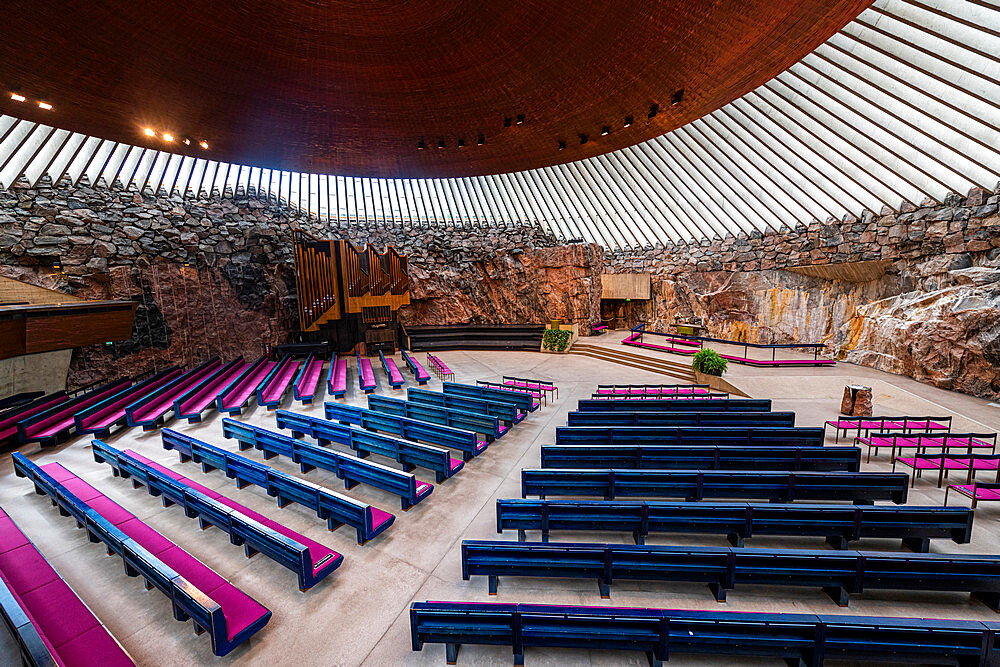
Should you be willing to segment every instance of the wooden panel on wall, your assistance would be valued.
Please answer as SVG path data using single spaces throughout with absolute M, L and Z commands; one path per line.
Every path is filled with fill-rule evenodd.
M 628 273 L 626 274 L 602 274 L 602 299 L 616 299 L 620 300 L 629 299 L 649 300 L 651 295 L 651 273 Z
M 848 282 L 866 282 L 878 279 L 885 275 L 886 268 L 892 264 L 892 260 L 874 260 L 870 261 L 851 262 L 791 267 L 786 267 L 785 270 L 803 275 L 830 280 L 838 280 Z
M 24 317 L 12 316 L 8 318 L 0 319 L 0 359 L 7 358 L 20 355 L 24 353 L 25 343 L 25 332 Z
M 76 303 L 83 302 L 80 298 L 54 290 L 33 285 L 20 281 L 0 276 L 0 304 L 9 303 L 25 303 L 34 305 L 41 304 Z
M 103 302 L 104 306 L 86 302 L 76 307 L 33 308 L 27 311 L 25 321 L 25 353 L 33 353 L 125 340 L 131 337 L 136 304 L 129 302 Z

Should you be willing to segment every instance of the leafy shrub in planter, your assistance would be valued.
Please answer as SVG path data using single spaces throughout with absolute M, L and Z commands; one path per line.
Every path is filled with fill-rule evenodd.
M 692 361 L 692 366 L 694 370 L 710 375 L 716 376 L 720 376 L 726 371 L 728 363 L 726 359 L 713 349 L 705 348 L 695 354 Z
M 543 349 L 552 350 L 558 352 L 562 352 L 566 350 L 571 336 L 571 332 L 567 330 L 562 330 L 546 329 L 543 333 Z

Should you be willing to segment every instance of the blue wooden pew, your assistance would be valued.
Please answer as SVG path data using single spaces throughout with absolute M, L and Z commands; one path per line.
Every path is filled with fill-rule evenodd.
M 266 612 L 248 624 L 244 619 L 242 629 L 225 617 L 222 606 L 239 607 L 243 601 L 232 595 L 221 604 L 209 596 L 141 545 L 139 540 L 131 537 L 48 473 L 19 452 L 14 452 L 13 459 L 15 475 L 32 480 L 37 495 L 48 495 L 61 514 L 75 519 L 78 527 L 84 528 L 91 543 L 103 542 L 109 555 L 116 554 L 123 559 L 126 574 L 131 577 L 142 576 L 147 591 L 154 586 L 171 600 L 174 618 L 181 622 L 192 620 L 197 634 L 207 632 L 211 640 L 213 653 L 221 657 L 229 653 L 265 626 L 270 619 L 271 612 L 260 606 Z M 234 587 L 230 590 L 246 596 Z M 230 622 L 235 633 L 230 634 Z M 169 550 L 180 549 L 174 545 Z M 188 559 L 193 558 L 184 552 Z M 81 481 L 74 476 L 74 481 Z
M 995 611 L 1000 611 L 1000 555 L 957 555 L 898 553 L 893 552 L 731 548 L 727 547 L 626 545 L 579 543 L 532 543 L 501 541 L 463 540 L 461 554 L 463 580 L 475 575 L 488 576 L 488 592 L 495 596 L 500 575 L 528 577 L 581 578 L 597 580 L 601 598 L 608 598 L 614 580 L 677 581 L 707 584 L 718 602 L 726 601 L 727 592 L 740 584 L 753 584 L 820 588 L 840 606 L 848 606 L 850 595 L 873 589 L 968 592 Z
M 488 442 L 479 440 L 474 431 L 456 429 L 439 424 L 411 419 L 405 417 L 338 403 L 328 402 L 324 404 L 325 419 L 347 424 L 356 424 L 365 429 L 386 432 L 407 439 L 452 448 L 463 452 L 463 460 L 467 462 L 487 449 Z
M 971 621 L 910 618 L 682 610 L 429 601 L 410 604 L 411 648 L 418 652 L 426 643 L 445 644 L 447 663 L 455 664 L 461 644 L 511 646 L 514 665 L 524 665 L 524 647 L 544 647 L 642 651 L 655 667 L 674 655 L 691 654 L 774 657 L 796 665 L 821 666 L 826 658 L 880 664 L 939 664 L 996 667 L 1000 658 L 1000 623 Z
M 469 385 L 452 382 L 443 382 L 443 393 L 448 394 L 490 401 L 502 402 L 515 404 L 521 412 L 526 413 L 539 409 L 541 403 L 535 399 L 529 390 L 524 390 L 514 387 L 504 389 L 474 385 Z
M 527 413 L 521 411 L 514 403 L 470 398 L 453 394 L 449 394 L 411 387 L 407 389 L 407 401 L 415 402 L 478 414 L 484 414 L 494 416 L 510 425 L 520 423 L 525 418 Z
M 463 430 L 471 431 L 483 435 L 487 442 L 491 442 L 508 432 L 509 426 L 503 423 L 495 416 L 451 409 L 425 403 L 420 403 L 378 395 L 369 395 L 368 406 L 370 410 L 431 423 L 439 424 Z
M 417 360 L 412 357 L 404 350 L 401 351 L 402 358 L 407 367 L 413 375 L 418 385 L 422 386 L 427 384 L 431 378 L 430 374 Z
M 795 427 L 795 412 L 696 412 L 674 411 L 652 412 L 628 412 L 622 411 L 588 412 L 573 411 L 567 414 L 567 425 L 571 427 L 580 426 L 667 426 L 760 427 Z
M 366 394 L 372 393 L 378 386 L 377 380 L 374 374 L 370 360 L 366 358 L 361 358 L 360 353 L 356 353 L 356 363 L 358 375 L 359 388 Z
M 930 539 L 949 539 L 959 544 L 970 543 L 974 511 L 963 507 L 826 504 L 766 504 L 723 502 L 688 503 L 648 501 L 539 500 L 497 499 L 497 533 L 516 529 L 520 541 L 526 540 L 526 530 L 540 530 L 543 542 L 548 542 L 550 531 L 631 532 L 635 543 L 644 544 L 647 535 L 654 533 L 723 534 L 733 546 L 743 546 L 745 539 L 760 535 L 824 537 L 833 548 L 846 549 L 849 543 L 866 538 L 901 539 L 904 546 L 916 552 L 928 552 Z
M 95 461 L 110 464 L 115 476 L 132 480 L 134 489 L 144 485 L 151 496 L 160 496 L 164 506 L 179 505 L 189 518 L 198 518 L 202 530 L 214 525 L 229 535 L 232 544 L 243 547 L 248 558 L 259 552 L 297 574 L 300 591 L 306 591 L 334 571 L 343 562 L 343 556 L 334 552 L 326 560 L 314 563 L 309 546 L 287 536 L 187 484 L 184 480 L 173 477 L 132 455 L 114 448 L 99 440 L 92 440 L 92 447 Z
M 578 404 L 578 412 L 608 412 L 613 411 L 636 412 L 662 412 L 666 411 L 687 412 L 771 412 L 771 399 L 738 399 L 674 398 L 666 399 L 654 398 L 632 399 L 619 399 L 581 399 Z
M 238 421 L 227 418 L 223 420 L 223 437 L 237 440 L 240 450 L 255 448 L 261 451 L 266 460 L 279 455 L 287 457 L 299 465 L 302 472 L 307 473 L 317 468 L 334 472 L 338 478 L 344 480 L 348 490 L 362 483 L 393 493 L 401 497 L 401 507 L 405 511 L 429 496 L 433 489 L 433 485 L 419 480 L 412 474 L 289 437 Z M 282 410 L 283 415 L 278 421 L 287 420 L 289 416 L 298 414 Z
M 597 468 L 674 469 L 754 470 L 831 471 L 859 472 L 862 453 L 860 447 L 793 447 L 681 446 L 641 444 L 637 445 L 542 445 L 541 450 L 541 468 Z
M 465 464 L 460 460 L 451 458 L 449 451 L 433 446 L 399 439 L 327 420 L 302 413 L 290 413 L 286 411 L 279 424 L 279 428 L 289 427 L 296 433 L 306 434 L 315 439 L 322 445 L 334 442 L 348 446 L 357 451 L 359 457 L 364 458 L 373 453 L 385 456 L 401 463 L 405 472 L 410 472 L 417 466 L 435 471 L 437 483 L 440 483 L 457 473 Z
M 636 445 L 706 446 L 824 447 L 824 433 L 821 427 L 689 427 L 648 426 L 644 427 L 612 426 L 604 427 L 557 427 L 555 431 L 555 445 L 599 446 Z
M 392 389 L 399 389 L 405 383 L 405 379 L 393 359 L 387 359 L 382 351 L 378 351 L 380 362 L 385 373 L 389 384 Z
M 317 516 L 327 521 L 328 529 L 332 531 L 345 524 L 356 529 L 358 544 L 364 544 L 388 528 L 395 521 L 393 515 L 372 506 L 287 474 L 275 469 L 169 429 L 162 429 L 161 434 L 164 449 L 177 451 L 182 462 L 191 461 L 201 464 L 203 472 L 218 469 L 235 481 L 239 489 L 252 484 L 265 489 L 269 495 L 276 498 L 279 508 L 294 502 L 299 503 L 316 512 Z
M 717 498 L 763 499 L 777 502 L 838 500 L 864 504 L 885 500 L 899 504 L 906 503 L 909 476 L 905 473 L 857 472 L 787 472 L 783 471 L 608 469 L 579 470 L 578 469 L 521 469 L 522 498 L 529 496 L 599 496 L 609 500 L 622 497 L 680 498 L 690 501 Z

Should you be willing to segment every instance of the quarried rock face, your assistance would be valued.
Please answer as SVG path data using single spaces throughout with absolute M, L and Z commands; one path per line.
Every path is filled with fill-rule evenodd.
M 858 307 L 854 320 L 840 329 L 830 343 L 846 360 L 914 378 L 941 387 L 981 396 L 1000 395 L 1000 268 L 973 267 L 949 272 L 955 284 L 928 292 L 911 292 Z

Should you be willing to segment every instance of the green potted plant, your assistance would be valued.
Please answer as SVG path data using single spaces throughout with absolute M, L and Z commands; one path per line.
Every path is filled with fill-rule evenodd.
M 726 371 L 728 363 L 718 352 L 710 348 L 704 348 L 695 354 L 692 361 L 692 367 L 696 372 L 719 377 Z
M 542 348 L 543 351 L 549 351 L 561 353 L 567 351 L 572 333 L 570 330 L 550 329 L 545 329 L 543 333 Z

